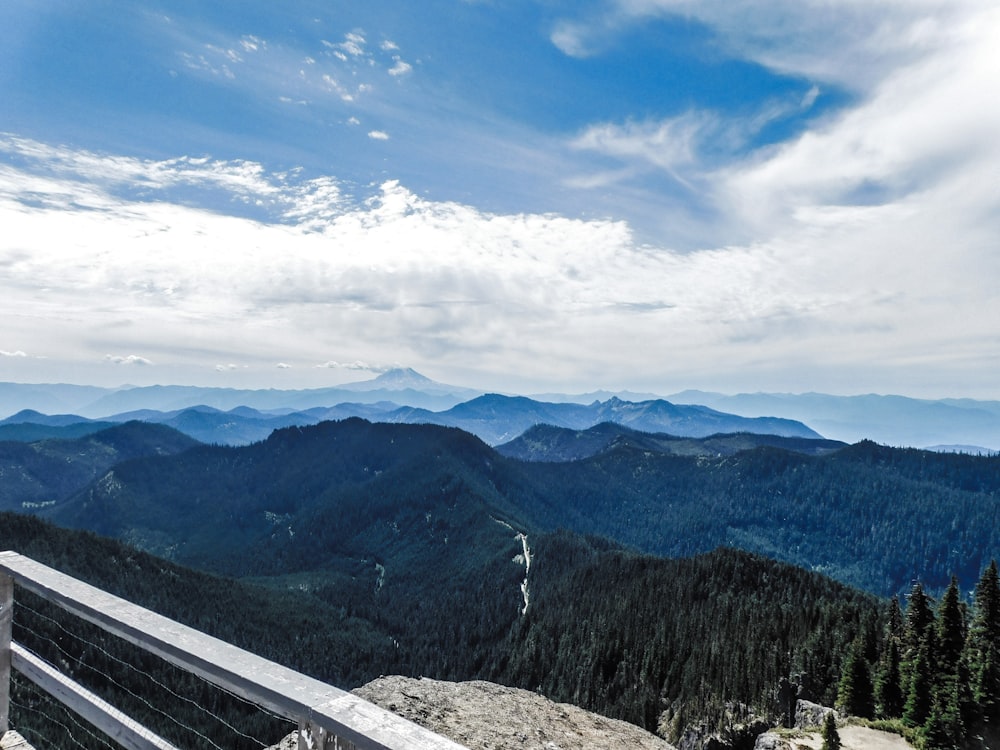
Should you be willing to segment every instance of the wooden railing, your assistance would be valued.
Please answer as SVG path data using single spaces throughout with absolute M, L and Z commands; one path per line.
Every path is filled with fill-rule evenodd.
M 463 750 L 462 746 L 395 715 L 356 696 L 255 655 L 82 582 L 17 553 L 0 551 L 0 737 L 8 730 L 11 668 L 17 671 L 126 748 L 137 750 L 173 750 L 173 746 L 68 678 L 11 639 L 15 583 L 83 619 L 175 665 L 299 725 L 299 749 L 324 750 L 355 747 L 359 750 Z

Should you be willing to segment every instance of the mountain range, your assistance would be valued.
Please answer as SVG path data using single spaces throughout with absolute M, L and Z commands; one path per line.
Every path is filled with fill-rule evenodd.
M 242 447 L 191 445 L 190 439 L 164 426 L 133 422 L 77 439 L 2 444 L 0 508 L 38 513 L 58 523 L 118 538 L 179 562 L 237 576 L 294 568 L 319 545 L 351 558 L 343 535 L 362 534 L 369 555 L 415 537 L 456 541 L 472 527 L 501 523 L 526 535 L 563 529 L 601 536 L 649 554 L 672 556 L 697 554 L 725 544 L 826 573 L 877 594 L 902 592 L 915 577 L 939 587 L 954 573 L 968 586 L 989 558 L 1000 555 L 1000 524 L 993 511 L 1000 484 L 1000 459 L 884 447 L 868 441 L 845 447 L 831 441 L 742 434 L 697 439 L 645 434 L 607 423 L 585 431 L 537 427 L 515 442 L 495 450 L 467 432 L 451 427 L 378 423 L 353 419 L 277 429 L 267 440 Z M 480 522 L 460 515 L 448 497 L 474 498 Z M 407 508 L 405 520 L 384 521 L 384 507 Z M 128 453 L 111 450 L 123 432 L 135 446 Z
M 924 400 L 892 395 L 868 395 L 840 396 L 817 393 L 791 394 L 775 394 L 763 393 L 728 395 L 702 391 L 685 391 L 667 397 L 677 404 L 700 404 L 747 417 L 765 414 L 803 421 L 826 437 L 847 442 L 855 442 L 865 439 L 896 446 L 949 448 L 954 445 L 967 452 L 983 452 L 1000 449 L 1000 402 L 965 399 Z
M 850 446 L 823 439 L 741 433 L 694 438 L 640 432 L 609 421 L 584 429 L 537 425 L 498 449 L 454 426 L 376 422 L 353 418 L 277 428 L 264 440 L 244 446 L 203 445 L 167 426 L 134 421 L 73 438 L 0 443 L 0 503 L 22 514 L 0 514 L 4 544 L 140 593 L 158 607 L 207 624 L 210 629 L 349 687 L 379 674 L 425 674 L 440 679 L 489 679 L 534 690 L 654 729 L 676 733 L 701 721 L 733 731 L 730 708 L 735 700 L 771 716 L 777 681 L 797 673 L 813 699 L 832 702 L 850 645 L 882 632 L 885 603 L 870 595 L 904 592 L 916 578 L 939 591 L 953 573 L 968 592 L 989 560 L 1000 555 L 995 499 L 1000 489 L 1000 459 L 893 448 L 865 441 Z M 490 414 L 490 399 L 468 413 Z M 65 527 L 45 526 L 25 511 Z M 256 608 L 252 619 L 238 614 L 246 606 Z
M 535 423 L 523 413 L 512 424 L 475 427 L 484 417 L 470 414 L 471 406 L 447 415 L 450 410 L 486 395 L 484 391 L 436 382 L 408 368 L 395 368 L 372 379 L 325 388 L 301 390 L 248 390 L 186 386 L 161 386 L 106 388 L 60 384 L 0 383 L 0 415 L 30 410 L 46 414 L 70 414 L 87 420 L 146 418 L 168 424 L 180 424 L 179 414 L 194 409 L 203 415 L 183 419 L 202 424 L 186 428 L 197 440 L 241 445 L 264 438 L 276 427 L 354 416 L 377 420 L 394 411 L 393 421 L 423 421 L 460 426 L 495 444 L 509 441 Z M 844 396 L 815 393 L 791 394 L 760 393 L 731 395 L 693 390 L 662 396 L 650 393 L 599 391 L 575 395 L 552 393 L 534 396 L 527 400 L 545 405 L 545 423 L 580 430 L 602 421 L 617 421 L 647 431 L 674 431 L 672 424 L 632 423 L 612 417 L 599 418 L 588 424 L 565 417 L 574 405 L 669 402 L 673 407 L 700 406 L 735 417 L 752 419 L 769 418 L 799 422 L 826 438 L 851 443 L 867 438 L 884 444 L 986 454 L 1000 448 L 1000 402 L 965 399 L 930 400 L 875 394 Z M 720 426 L 719 432 L 742 429 L 731 424 Z
M 243 405 L 226 411 L 203 405 L 170 412 L 144 409 L 109 415 L 96 422 L 103 424 L 138 420 L 170 426 L 202 442 L 229 445 L 243 445 L 265 439 L 273 430 L 285 427 L 312 425 L 327 420 L 360 417 L 376 421 L 407 424 L 433 424 L 458 427 L 492 444 L 509 441 L 535 425 L 545 424 L 572 429 L 585 429 L 602 422 L 613 422 L 646 432 L 664 432 L 687 437 L 702 437 L 721 432 L 748 432 L 792 437 L 819 438 L 818 434 L 797 421 L 772 418 L 747 418 L 723 413 L 701 406 L 677 405 L 661 400 L 633 403 L 614 398 L 586 405 L 538 402 L 527 398 L 486 394 L 439 412 L 387 402 L 363 403 L 353 402 L 296 411 L 263 412 Z M 45 416 L 33 410 L 23 410 L 0 422 L 0 439 L 14 440 L 64 436 L 71 437 L 91 431 L 86 417 L 69 415 Z

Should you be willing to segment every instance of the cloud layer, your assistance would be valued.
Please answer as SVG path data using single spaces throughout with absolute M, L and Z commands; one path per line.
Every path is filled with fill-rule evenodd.
M 60 146 L 13 135 L 0 137 L 0 316 L 0 379 L 120 380 L 127 364 L 130 379 L 262 385 L 317 385 L 399 361 L 441 379 L 506 390 L 589 390 L 601 386 L 668 392 L 676 389 L 877 391 L 924 395 L 999 396 L 996 389 L 1000 211 L 1000 99 L 992 95 L 1000 76 L 1000 11 L 983 2 L 774 3 L 617 0 L 552 25 L 550 41 L 574 60 L 591 60 L 634 27 L 681 14 L 710 30 L 726 53 L 804 81 L 794 92 L 756 102 L 748 115 L 694 105 L 674 114 L 595 118 L 581 127 L 516 144 L 480 133 L 482 166 L 518 153 L 524 175 L 535 169 L 572 195 L 600 192 L 626 204 L 636 198 L 691 242 L 678 248 L 617 216 L 486 210 L 482 194 L 454 201 L 432 199 L 389 171 L 362 188 L 338 175 L 271 168 L 255 160 L 184 156 L 154 159 Z M 178 59 L 194 74 L 233 83 L 269 74 L 260 56 L 301 66 L 307 83 L 287 95 L 307 100 L 321 91 L 343 103 L 368 94 L 369 68 L 385 86 L 416 75 L 394 41 L 358 30 L 328 39 L 309 57 L 257 34 L 200 42 Z M 363 116 L 344 121 L 373 149 L 402 150 L 405 138 Z M 815 114 L 830 87 L 850 92 L 844 105 Z M 796 117 L 800 129 L 766 140 L 760 135 Z

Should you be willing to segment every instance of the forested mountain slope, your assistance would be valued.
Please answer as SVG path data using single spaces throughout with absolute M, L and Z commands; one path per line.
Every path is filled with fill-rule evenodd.
M 614 422 L 604 422 L 583 430 L 577 430 L 542 424 L 535 425 L 513 440 L 496 447 L 497 452 L 508 457 L 528 461 L 561 462 L 584 459 L 622 447 L 630 447 L 650 452 L 674 455 L 714 457 L 727 456 L 761 446 L 769 446 L 809 455 L 822 455 L 846 447 L 845 443 L 817 438 L 793 437 L 745 432 L 716 434 L 706 437 L 680 437 L 671 434 L 642 432 Z
M 0 514 L 2 544 L 99 586 L 244 647 L 346 688 L 385 674 L 422 675 L 451 680 L 486 679 L 529 689 L 653 729 L 665 707 L 684 705 L 687 718 L 721 720 L 726 701 L 738 701 L 770 713 L 775 682 L 785 675 L 809 670 L 818 697 L 831 697 L 847 645 L 860 633 L 879 628 L 884 605 L 873 598 L 806 571 L 736 551 L 718 551 L 690 560 L 657 560 L 567 532 L 530 536 L 529 604 L 526 609 L 520 592 L 526 566 L 511 557 L 511 549 L 488 550 L 478 546 L 452 552 L 462 557 L 467 575 L 456 580 L 444 579 L 439 558 L 414 551 L 423 546 L 442 552 L 426 534 L 401 529 L 403 551 L 388 550 L 387 568 L 406 559 L 409 577 L 386 575 L 383 581 L 359 568 L 356 577 L 338 574 L 335 560 L 322 570 L 248 583 L 222 579 L 186 569 L 91 534 L 58 529 L 26 516 Z M 21 608 L 14 636 L 45 652 L 55 647 L 44 639 L 54 625 L 34 621 L 30 610 Z M 67 648 L 67 634 L 56 629 L 59 648 Z M 506 528 L 507 540 L 520 549 L 522 543 Z M 97 689 L 117 689 L 96 677 Z M 450 539 L 448 548 L 468 543 Z
M 99 477 L 120 462 L 140 457 L 175 454 L 196 446 L 198 442 L 168 427 L 136 422 L 108 427 L 76 439 L 45 439 L 29 443 L 14 441 L 0 441 L 0 510 L 26 510 L 41 504 L 51 504 L 61 500 Z
M 610 537 L 644 551 L 671 556 L 693 554 L 722 544 L 750 550 L 826 573 L 838 579 L 884 595 L 907 590 L 912 580 L 921 579 L 934 588 L 943 588 L 953 572 L 965 588 L 971 588 L 985 564 L 1000 554 L 1000 515 L 996 514 L 1000 477 L 1000 459 L 889 448 L 864 442 L 825 456 L 813 457 L 767 447 L 715 459 L 659 455 L 627 447 L 578 462 L 523 464 L 516 485 L 505 489 L 514 496 L 532 493 L 534 519 L 544 527 L 559 526 Z
M 71 499 L 43 511 L 56 522 L 121 538 L 188 564 L 243 575 L 259 566 L 291 572 L 321 565 L 304 539 L 350 549 L 354 538 L 390 540 L 396 526 L 420 526 L 440 543 L 496 526 L 493 516 L 527 533 L 564 528 L 608 537 L 647 553 L 670 556 L 691 555 L 728 544 L 816 570 L 876 593 L 889 594 L 906 589 L 915 577 L 942 588 L 952 572 L 969 588 L 990 558 L 1000 555 L 1000 516 L 995 511 L 1000 481 L 1000 459 L 887 448 L 864 442 L 820 457 L 764 447 L 716 458 L 668 455 L 625 445 L 584 460 L 560 463 L 529 463 L 507 459 L 461 430 L 424 425 L 373 424 L 354 419 L 275 432 L 267 441 L 243 448 L 199 447 L 179 455 L 140 459 L 120 464 Z M 259 552 L 246 560 L 239 553 L 252 546 Z

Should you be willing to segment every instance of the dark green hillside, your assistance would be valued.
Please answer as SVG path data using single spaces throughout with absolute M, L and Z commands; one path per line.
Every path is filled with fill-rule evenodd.
M 421 523 L 442 545 L 471 529 L 487 529 L 507 545 L 513 533 L 490 519 L 491 514 L 512 522 L 517 516 L 513 505 L 492 487 L 493 464 L 502 460 L 478 439 L 455 428 L 375 424 L 353 419 L 275 431 L 267 441 L 243 448 L 203 446 L 180 455 L 122 463 L 70 501 L 45 512 L 58 523 L 124 539 L 183 563 L 235 575 L 273 574 L 325 567 L 330 559 L 356 556 L 355 536 L 361 540 L 362 557 L 372 558 L 373 538 L 386 543 L 403 529 Z M 251 547 L 267 549 L 266 553 L 246 554 Z M 322 547 L 305 541 L 321 540 Z
M 47 439 L 34 442 L 0 442 L 0 510 L 31 510 L 39 505 L 58 502 L 92 482 L 120 462 L 141 457 L 175 454 L 197 445 L 196 441 L 167 427 L 136 422 L 130 422 L 103 429 L 77 439 Z
M 528 615 L 518 622 L 511 634 L 509 655 L 497 665 L 499 678 L 578 705 L 602 705 L 606 714 L 654 729 L 665 707 L 695 717 L 719 719 L 724 700 L 738 700 L 763 716 L 774 712 L 773 693 L 781 677 L 805 674 L 808 697 L 833 705 L 843 655 L 855 636 L 876 628 L 881 604 L 875 598 L 803 570 L 733 550 L 721 550 L 689 559 L 665 560 L 594 546 L 565 533 L 543 537 L 534 549 L 532 599 Z
M 388 647 L 390 637 L 373 623 L 347 616 L 340 608 L 328 605 L 308 593 L 235 581 L 182 567 L 115 541 L 86 532 L 60 529 L 36 518 L 0 512 L 0 549 L 15 551 L 203 631 L 307 673 L 317 675 L 336 684 L 351 685 L 369 679 L 370 674 L 388 669 L 395 659 L 395 649 Z
M 624 446 L 652 452 L 672 455 L 716 457 L 733 455 L 738 452 L 764 446 L 776 447 L 809 455 L 822 455 L 846 447 L 844 443 L 830 440 L 749 433 L 720 434 L 702 438 L 682 437 L 660 433 L 641 432 L 613 422 L 605 422 L 583 430 L 575 430 L 547 425 L 536 425 L 512 441 L 496 447 L 497 452 L 508 457 L 528 461 L 555 462 L 573 461 L 591 457 Z
M 17 442 L 35 442 L 43 440 L 56 439 L 70 440 L 83 437 L 100 431 L 115 426 L 113 422 L 95 422 L 81 421 L 66 425 L 50 425 L 27 422 L 23 423 L 0 423 L 0 442 L 12 441 Z
M 201 446 L 178 455 L 138 459 L 117 465 L 71 499 L 44 511 L 53 521 L 123 539 L 181 562 L 234 575 L 298 571 L 325 567 L 324 556 L 300 551 L 303 538 L 314 540 L 330 555 L 373 560 L 372 545 L 387 543 L 390 529 L 424 526 L 439 539 L 475 539 L 493 515 L 528 533 L 562 528 L 604 536 L 641 551 L 664 556 L 688 556 L 723 546 L 741 548 L 821 572 L 869 591 L 890 596 L 920 577 L 931 588 L 944 588 L 952 572 L 968 588 L 991 557 L 1000 556 L 1000 458 L 935 453 L 863 443 L 817 457 L 768 445 L 721 456 L 670 455 L 621 439 L 596 456 L 574 462 L 530 463 L 504 458 L 476 438 L 457 429 L 426 425 L 375 424 L 352 419 L 278 430 L 265 442 L 239 448 Z M 735 446 L 758 438 L 708 438 Z M 267 551 L 251 556 L 244 552 L 251 547 Z
M 585 540 L 567 532 L 529 537 L 532 559 L 526 615 L 519 586 L 525 568 L 511 561 L 511 550 L 466 549 L 454 552 L 468 568 L 466 577 L 452 580 L 440 547 L 425 529 L 402 530 L 406 576 L 388 573 L 382 589 L 360 568 L 355 581 L 346 571 L 280 577 L 266 587 L 200 574 L 90 534 L 57 529 L 30 517 L 0 514 L 0 547 L 13 549 L 244 647 L 347 688 L 382 674 L 424 675 L 445 679 L 491 679 L 527 688 L 653 728 L 663 708 L 684 709 L 677 723 L 704 718 L 719 719 L 722 702 L 735 700 L 768 710 L 775 680 L 791 672 L 808 671 L 817 696 L 827 696 L 838 679 L 842 653 L 863 627 L 878 622 L 880 605 L 873 598 L 801 570 L 743 553 L 722 550 L 691 560 L 663 560 L 626 552 L 603 540 Z M 22 607 L 15 636 L 59 661 L 42 637 L 52 628 Z M 130 711 L 142 716 L 144 710 L 123 696 Z M 186 694 L 199 694 L 200 686 L 181 683 Z M 96 678 L 95 689 L 116 689 Z M 24 599 L 35 610 L 41 604 Z
M 607 536 L 648 553 L 682 557 L 724 545 L 750 550 L 822 572 L 862 588 L 887 595 L 903 590 L 917 577 L 940 589 L 954 572 L 964 587 L 972 586 L 983 566 L 1000 553 L 1000 516 L 997 493 L 1000 488 L 1000 459 L 885 448 L 863 443 L 826 456 L 812 457 L 773 448 L 761 448 L 722 458 L 691 458 L 656 454 L 624 446 L 588 460 L 566 463 L 526 463 L 504 491 L 531 504 L 534 520 L 544 528 L 566 527 L 580 532 Z

